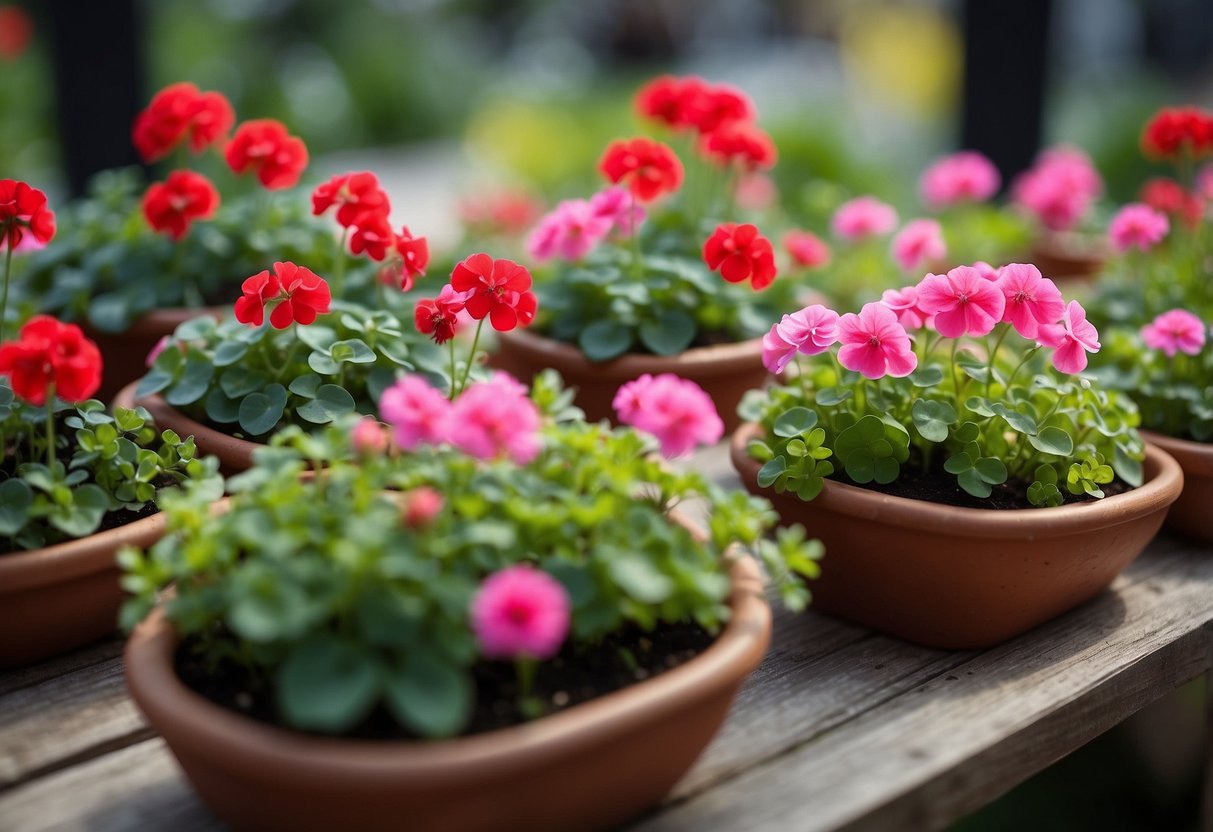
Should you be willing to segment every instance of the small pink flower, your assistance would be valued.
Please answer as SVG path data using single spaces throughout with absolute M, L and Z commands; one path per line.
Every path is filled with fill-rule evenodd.
M 835 213 L 832 220 L 832 229 L 837 236 L 852 242 L 856 242 L 890 233 L 897 226 L 898 216 L 893 207 L 870 196 L 863 196 L 844 203 Z
M 145 365 L 150 368 L 154 363 L 170 342 L 170 336 L 164 335 L 159 339 L 148 353 L 145 360 Z
M 830 262 L 831 254 L 829 246 L 816 235 L 808 231 L 796 230 L 790 230 L 783 236 L 783 245 L 796 265 L 809 269 L 823 267 Z
M 607 233 L 614 233 L 623 238 L 632 236 L 639 228 L 646 216 L 644 208 L 624 186 L 612 185 L 593 195 L 588 202 L 592 215 L 609 220 L 611 224 Z
M 614 397 L 613 406 L 620 423 L 629 425 L 656 438 L 665 457 L 672 458 L 687 454 L 700 444 L 708 445 L 717 443 L 723 434 L 724 426 L 710 397 L 700 386 L 691 381 L 667 373 L 656 376 L 646 374 L 621 386 Z
M 982 202 L 993 196 L 1001 185 L 1001 178 L 996 166 L 984 155 L 975 151 L 962 151 L 941 159 L 930 166 L 923 174 L 920 181 L 920 191 L 925 204 L 934 210 L 962 202 Z
M 887 375 L 902 377 L 909 375 L 917 366 L 917 357 L 912 350 L 909 336 L 893 311 L 881 303 L 869 303 L 864 305 L 859 313 L 847 313 L 838 320 L 838 328 L 840 347 L 838 357 L 840 364 L 871 379 L 877 379 Z
M 350 441 L 355 451 L 360 455 L 371 456 L 381 454 L 387 449 L 388 440 L 382 425 L 374 417 L 366 416 L 359 420 L 355 425 L 351 433 Z
M 1097 353 L 1101 346 L 1098 340 L 1098 333 L 1095 327 L 1087 321 L 1085 311 L 1077 301 L 1071 301 L 1060 324 L 1040 325 L 1037 338 L 1044 345 L 1055 349 L 1052 360 L 1055 368 L 1061 372 L 1071 374 L 1082 372 L 1086 368 L 1088 361 L 1086 353 Z
M 600 243 L 612 230 L 614 219 L 596 214 L 589 201 L 584 200 L 567 200 L 558 204 L 554 210 L 543 217 L 528 241 L 528 251 L 535 260 L 544 261 L 556 257 L 571 261 L 581 260 Z
M 403 514 L 405 525 L 410 528 L 415 529 L 428 525 L 441 511 L 444 505 L 444 498 L 437 490 L 428 486 L 419 486 L 407 492 L 403 498 Z
M 381 417 L 393 427 L 396 442 L 402 450 L 412 450 L 422 445 L 436 445 L 447 441 L 452 415 L 450 401 L 420 376 L 410 375 L 400 379 L 383 393 L 379 404 Z
M 1001 269 L 998 285 L 1006 300 L 1002 321 L 1010 323 L 1021 336 L 1035 340 L 1039 325 L 1055 324 L 1065 312 L 1065 303 L 1059 290 L 1051 279 L 1043 278 L 1036 266 L 1029 264 L 1008 264 Z
M 977 270 L 981 277 L 992 282 L 997 282 L 1000 278 L 1000 272 L 988 263 L 984 261 L 977 261 L 970 265 Z
M 1141 335 L 1145 343 L 1149 348 L 1162 351 L 1169 357 L 1173 357 L 1178 351 L 1192 356 L 1199 353 L 1206 341 L 1206 328 L 1200 318 L 1188 311 L 1181 309 L 1173 309 L 1157 316 L 1152 322 L 1141 329 Z
M 1108 232 L 1113 248 L 1119 252 L 1124 252 L 1135 246 L 1142 251 L 1147 251 L 1160 241 L 1170 231 L 1170 224 L 1166 215 L 1142 203 L 1132 203 L 1121 208 L 1111 221 Z
M 761 211 L 770 207 L 775 201 L 778 195 L 777 187 L 770 176 L 762 172 L 754 171 L 742 174 L 738 180 L 734 189 L 734 199 L 738 207 L 748 211 Z
M 763 364 L 770 372 L 777 374 L 782 372 L 797 352 L 807 355 L 815 355 L 826 351 L 837 339 L 837 313 L 819 304 L 814 304 L 791 314 L 786 314 L 763 338 Z
M 1044 227 L 1058 231 L 1070 229 L 1083 217 L 1102 190 L 1102 181 L 1087 155 L 1082 150 L 1066 147 L 1046 149 L 1040 154 L 1032 168 L 1020 175 L 1012 188 L 1015 201 L 1037 217 Z
M 570 622 L 570 599 L 563 585 L 546 573 L 521 563 L 496 572 L 484 581 L 472 601 L 470 611 L 471 625 L 484 656 L 496 659 L 549 659 L 558 652 L 568 633 Z
M 529 464 L 539 453 L 543 445 L 539 434 L 541 419 L 538 409 L 526 394 L 526 388 L 505 373 L 496 373 L 489 381 L 474 383 L 461 393 L 452 408 L 449 438 L 454 445 L 468 455 L 484 460 L 507 457 L 519 465 Z
M 915 330 L 920 329 L 929 324 L 931 316 L 919 307 L 918 288 L 914 284 L 898 290 L 894 289 L 886 290 L 882 293 L 881 303 L 889 308 L 896 314 L 898 323 L 908 330 Z
M 942 335 L 953 338 L 965 335 L 978 336 L 988 334 L 1002 318 L 1006 302 L 1003 293 L 996 284 L 983 278 L 978 270 L 970 266 L 960 266 L 943 275 L 928 274 L 918 285 L 919 307 L 934 316 L 934 328 Z
M 923 266 L 942 259 L 948 254 L 940 223 L 930 219 L 916 219 L 907 223 L 893 238 L 891 250 L 894 258 L 904 271 L 913 271 Z

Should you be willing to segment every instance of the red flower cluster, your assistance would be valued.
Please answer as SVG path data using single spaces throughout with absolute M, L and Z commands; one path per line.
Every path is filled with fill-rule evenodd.
M 21 7 L 8 5 L 0 7 L 0 60 L 7 61 L 14 61 L 23 54 L 33 37 L 33 24 L 29 15 Z
M 242 174 L 251 169 L 255 171 L 258 179 L 265 188 L 272 190 L 288 188 L 296 184 L 307 165 L 308 155 L 306 146 L 302 140 L 289 134 L 282 122 L 271 119 L 245 121 L 237 129 L 225 152 L 226 163 L 236 174 Z
M 443 287 L 437 299 L 424 299 L 418 302 L 415 307 L 414 318 L 416 327 L 421 334 L 429 335 L 438 344 L 442 344 L 453 338 L 457 330 L 459 313 L 465 309 L 466 294 L 457 292 L 449 283 Z
M 683 166 L 673 150 L 665 144 L 646 138 L 636 138 L 629 140 L 616 140 L 608 146 L 599 164 L 600 171 L 612 183 L 624 183 L 636 199 L 643 202 L 649 202 L 667 193 L 672 193 L 680 187 L 683 180 Z
M 1142 134 L 1141 145 L 1143 152 L 1151 158 L 1177 160 L 1182 157 L 1199 158 L 1213 152 L 1213 115 L 1207 111 L 1192 107 L 1161 109 L 1147 124 Z
M 21 328 L 18 340 L 0 345 L 0 375 L 9 376 L 14 393 L 37 407 L 45 404 L 53 386 L 53 393 L 66 401 L 77 402 L 90 398 L 100 386 L 102 370 L 101 354 L 95 343 L 85 337 L 78 326 L 62 323 L 49 316 L 39 315 L 32 318 Z
M 183 82 L 167 86 L 155 95 L 149 105 L 135 119 L 132 131 L 133 143 L 145 162 L 152 162 L 167 155 L 184 138 L 188 137 L 191 150 L 196 153 L 223 140 L 234 123 L 234 112 L 229 102 L 221 93 L 213 91 L 201 92 L 193 83 Z
M 390 253 L 384 266 L 379 272 L 380 280 L 385 284 L 398 285 L 402 292 L 412 291 L 417 277 L 424 276 L 429 259 L 428 243 L 425 237 L 414 237 L 406 226 L 395 236 L 393 245 L 394 253 Z
M 676 130 L 695 129 L 702 135 L 712 132 L 725 123 L 753 119 L 754 107 L 746 94 L 727 85 L 713 85 L 694 75 L 682 78 L 666 75 L 653 79 L 640 89 L 635 98 L 636 110 L 643 116 L 659 121 Z
M 144 216 L 151 227 L 158 232 L 166 233 L 175 241 L 180 239 L 188 232 L 190 224 L 196 219 L 207 219 L 214 215 L 220 201 L 218 192 L 205 176 L 188 170 L 179 170 L 171 172 L 165 182 L 152 184 L 145 194 L 142 205 Z
M 341 226 L 346 228 L 359 224 L 364 215 L 382 215 L 386 217 L 390 212 L 390 203 L 386 194 L 380 187 L 377 177 L 372 172 L 358 172 L 336 176 L 316 188 L 312 195 L 313 212 L 317 217 L 337 204 L 336 220 Z
M 55 214 L 47 208 L 47 199 L 45 193 L 22 181 L 2 179 L 0 183 L 0 251 L 7 247 L 16 248 L 23 240 L 27 231 L 41 245 L 48 243 L 56 233 Z
M 723 166 L 735 163 L 747 170 L 768 169 L 774 166 L 777 159 L 777 150 L 769 135 L 754 123 L 746 121 L 724 123 L 716 130 L 702 137 L 700 144 L 700 150 L 705 156 Z
M 1142 202 L 1156 210 L 1183 221 L 1188 228 L 1193 229 L 1199 225 L 1204 212 L 1204 202 L 1199 196 L 1188 191 L 1176 181 L 1163 177 L 1148 179 L 1141 187 L 1139 196 Z
M 486 253 L 476 253 L 457 264 L 452 273 L 450 283 L 443 288 L 437 299 L 422 300 L 415 306 L 415 323 L 419 331 L 430 336 L 440 345 L 454 336 L 459 312 L 466 311 L 474 320 L 488 319 L 495 330 L 504 331 L 527 326 L 534 320 L 538 302 L 531 289 L 532 277 L 526 268 L 508 259 L 494 259 Z
M 327 282 L 306 268 L 290 262 L 275 262 L 273 275 L 267 270 L 246 279 L 242 285 L 243 296 L 235 302 L 235 317 L 242 323 L 252 326 L 263 325 L 266 305 L 277 302 L 270 316 L 270 323 L 274 328 L 284 329 L 294 322 L 305 325 L 313 323 L 319 315 L 329 312 L 331 294 Z
M 727 282 L 737 283 L 751 279 L 753 288 L 757 291 L 763 290 L 773 282 L 777 274 L 772 243 L 751 224 L 724 223 L 719 226 L 705 242 L 703 249 L 703 260 L 714 271 L 718 271 Z

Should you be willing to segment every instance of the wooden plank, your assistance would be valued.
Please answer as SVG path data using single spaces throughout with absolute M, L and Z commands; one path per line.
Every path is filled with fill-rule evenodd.
M 44 662 L 20 668 L 0 672 L 0 697 L 22 688 L 38 684 L 67 674 L 92 664 L 109 660 L 121 655 L 125 640 L 116 636 Z
M 1209 669 L 1213 638 L 1213 560 L 1194 547 L 1166 540 L 1133 568 L 1137 580 L 1122 579 L 1113 592 L 1009 644 L 981 654 L 842 725 L 689 799 L 638 825 L 645 832 L 680 829 L 936 829 L 994 798 L 1173 688 Z M 835 684 L 824 677 L 813 684 Z

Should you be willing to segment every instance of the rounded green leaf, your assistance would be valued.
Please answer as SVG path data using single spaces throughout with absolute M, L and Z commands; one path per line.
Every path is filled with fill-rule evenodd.
M 438 737 L 454 735 L 464 727 L 470 715 L 473 701 L 471 684 L 466 671 L 450 662 L 442 660 L 427 651 L 413 650 L 407 654 L 401 667 L 388 673 L 386 680 L 385 702 L 388 708 L 402 723 L 423 736 Z
M 382 673 L 374 655 L 360 645 L 326 633 L 320 633 L 303 640 L 289 654 L 278 675 L 278 702 L 285 720 L 294 727 L 336 734 L 353 727 L 367 714 L 378 699 L 383 689 Z
M 785 438 L 794 437 L 812 429 L 817 425 L 818 417 L 816 413 L 808 408 L 798 406 L 781 413 L 774 423 L 773 431 L 776 436 Z
M 585 328 L 578 339 L 579 347 L 590 361 L 605 361 L 622 355 L 632 346 L 634 334 L 632 328 L 619 322 L 608 320 L 601 320 Z
M 27 521 L 29 509 L 33 501 L 33 493 L 27 484 L 20 479 L 13 478 L 0 482 L 0 535 L 11 536 L 20 531 Z
M 640 340 L 649 350 L 658 355 L 675 355 L 685 350 L 696 336 L 697 326 L 695 321 L 690 315 L 678 310 L 668 310 L 654 319 L 643 322 L 639 329 Z
M 259 436 L 272 430 L 282 418 L 286 400 L 285 388 L 277 383 L 266 388 L 265 392 L 258 392 L 250 394 L 241 401 L 238 416 L 240 428 L 252 436 Z
M 785 457 L 779 456 L 772 459 L 762 466 L 757 475 L 757 481 L 760 487 L 766 488 L 772 485 L 786 470 L 787 461 Z
M 317 388 L 315 397 L 297 408 L 296 413 L 302 418 L 309 422 L 316 424 L 326 424 L 338 418 L 354 411 L 355 402 L 351 394 L 343 388 L 333 384 L 324 384 Z
M 1039 431 L 1035 436 L 1028 436 L 1029 441 L 1033 447 L 1040 451 L 1065 457 L 1073 453 L 1074 447 L 1072 438 L 1063 429 L 1053 426 L 1047 426 Z

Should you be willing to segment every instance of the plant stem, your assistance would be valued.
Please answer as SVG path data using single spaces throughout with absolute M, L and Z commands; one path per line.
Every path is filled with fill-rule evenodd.
M 13 254 L 13 246 L 10 237 L 6 243 L 5 270 L 2 291 L 0 295 L 0 342 L 4 341 L 4 329 L 6 320 L 9 289 L 11 274 L 11 266 Z
M 334 290 L 333 295 L 340 297 L 342 293 L 345 274 L 345 267 L 346 263 L 345 258 L 346 245 L 349 232 L 349 227 L 345 227 L 342 232 L 335 257 L 333 286 Z
M 452 402 L 456 396 L 456 374 L 457 368 L 454 339 L 452 338 L 448 340 L 450 360 L 450 388 L 448 397 Z
M 47 466 L 53 473 L 56 460 L 55 445 L 54 413 L 55 391 L 55 385 L 53 381 L 47 385 L 46 398 L 46 430 L 48 447 L 47 454 Z
M 960 380 L 957 368 L 956 357 L 959 342 L 959 338 L 955 338 L 952 342 L 950 357 L 951 371 L 954 387 L 954 394 L 956 413 L 961 414 L 961 387 Z
M 1016 366 L 1011 374 L 1006 381 L 1006 389 L 1009 391 L 1012 382 L 1020 370 L 1035 354 L 1041 348 L 1038 346 L 1034 346 L 1026 353 L 1021 361 Z
M 515 660 L 516 677 L 519 691 L 518 708 L 520 713 L 527 719 L 534 719 L 542 715 L 543 708 L 541 702 L 531 694 L 538 663 L 535 659 L 525 656 L 521 656 Z
M 1003 323 L 999 325 L 1001 327 L 1001 331 L 995 342 L 993 349 L 989 353 L 987 369 L 986 398 L 990 396 L 993 377 L 993 371 L 998 351 L 1007 335 L 1010 330 L 1010 324 Z
M 463 392 L 468 382 L 475 357 L 479 339 L 484 322 L 483 317 L 478 323 L 469 354 L 467 365 L 461 382 L 459 386 L 459 392 Z M 456 397 L 453 395 L 452 400 Z

